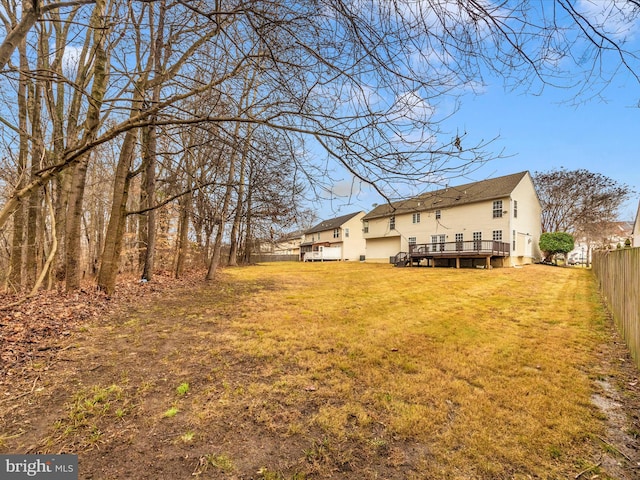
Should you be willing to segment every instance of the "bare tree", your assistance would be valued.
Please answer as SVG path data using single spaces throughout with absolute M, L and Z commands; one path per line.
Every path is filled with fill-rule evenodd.
M 220 234 L 222 242 L 234 209 L 234 234 L 244 225 L 245 243 L 251 242 L 261 214 L 271 221 L 277 218 L 264 210 L 257 173 L 285 168 L 273 154 L 263 157 L 269 165 L 258 164 L 254 153 L 264 149 L 264 138 L 287 139 L 288 145 L 306 145 L 308 149 L 290 149 L 286 156 L 298 167 L 291 175 L 309 174 L 320 165 L 316 152 L 343 166 L 357 180 L 369 184 L 389 199 L 399 183 L 459 175 L 496 156 L 487 142 L 471 144 L 467 135 L 442 131 L 441 102 L 455 102 L 465 88 L 481 83 L 486 74 L 501 74 L 508 85 L 535 89 L 576 84 L 586 92 L 598 92 L 619 69 L 626 69 L 636 77 L 638 58 L 613 25 L 621 25 L 639 16 L 638 1 L 616 2 L 595 13 L 567 0 L 556 0 L 550 9 L 547 2 L 534 0 L 495 5 L 485 1 L 445 2 L 438 0 L 386 2 L 247 0 L 178 0 L 174 2 L 125 0 L 27 1 L 3 0 L 0 18 L 7 34 L 0 44 L 1 83 L 16 97 L 3 96 L 0 123 L 22 148 L 17 162 L 22 172 L 5 183 L 4 202 L 0 209 L 0 227 L 13 220 L 12 272 L 19 270 L 32 279 L 42 269 L 49 239 L 43 190 L 54 186 L 59 251 L 65 254 L 68 289 L 78 286 L 79 266 L 75 263 L 83 219 L 86 176 L 97 148 L 106 145 L 119 153 L 111 181 L 112 196 L 98 278 L 100 289 L 114 291 L 126 224 L 164 205 L 157 197 L 158 159 L 180 151 L 179 130 L 192 129 L 211 132 L 210 140 L 191 144 L 191 158 L 202 158 L 184 192 L 193 192 L 192 227 L 207 256 L 215 253 L 210 236 Z M 143 277 L 152 278 L 154 224 L 148 227 Z M 144 205 L 132 207 L 128 190 L 144 170 Z M 65 50 L 76 48 L 80 53 L 75 75 L 64 74 Z M 264 192 L 287 188 L 298 193 L 297 181 L 283 183 L 270 173 Z M 166 152 L 157 152 L 157 131 L 175 133 Z M 88 39 L 84 45 L 69 45 L 68 38 Z M 17 247 L 21 237 L 32 251 L 28 254 Z M 189 99 L 203 102 L 196 108 L 188 107 Z M 244 92 L 251 92 L 250 101 L 240 101 Z M 35 268 L 25 262 L 36 257 Z M 46 50 L 55 43 L 56 53 Z
M 576 235 L 583 233 L 588 229 L 592 229 L 594 224 L 608 224 L 616 219 L 620 207 L 632 192 L 629 186 L 621 184 L 610 178 L 598 173 L 594 173 L 584 169 L 574 170 L 567 170 L 563 168 L 545 172 L 535 172 L 533 178 L 542 208 L 542 224 L 543 232 L 566 232 Z

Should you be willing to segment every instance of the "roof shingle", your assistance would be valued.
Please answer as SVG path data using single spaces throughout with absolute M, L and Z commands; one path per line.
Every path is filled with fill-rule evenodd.
M 509 196 L 518 184 L 529 173 L 526 171 L 458 186 L 452 186 L 423 194 L 413 198 L 380 205 L 364 216 L 363 220 L 367 220 L 384 217 L 389 215 L 432 210 L 473 203 Z
M 345 215 L 331 219 L 323 220 L 319 223 L 303 233 L 310 234 L 338 228 L 352 218 L 362 212 L 360 211 L 356 212 Z

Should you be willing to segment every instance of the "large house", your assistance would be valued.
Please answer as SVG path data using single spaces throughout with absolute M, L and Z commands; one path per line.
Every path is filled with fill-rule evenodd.
M 434 191 L 406 200 L 380 205 L 363 217 L 363 230 L 366 243 L 366 261 L 371 262 L 391 262 L 397 265 L 462 266 L 515 266 L 534 262 L 540 258 L 538 242 L 541 232 L 541 207 L 529 171 L 514 174 Z
M 301 248 L 301 260 L 305 261 L 346 260 L 363 260 L 365 253 L 365 241 L 362 234 L 362 218 L 366 213 L 361 211 L 322 221 L 303 233 Z

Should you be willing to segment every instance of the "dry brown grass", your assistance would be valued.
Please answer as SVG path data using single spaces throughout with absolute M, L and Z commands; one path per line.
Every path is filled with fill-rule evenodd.
M 368 458 L 380 450 L 392 457 L 394 444 L 413 443 L 413 456 L 405 448 L 397 447 L 398 462 L 419 477 L 508 477 L 520 475 L 559 476 L 588 464 L 585 442 L 600 429 L 591 404 L 590 368 L 595 344 L 600 343 L 604 316 L 587 271 L 539 267 L 485 271 L 438 269 L 394 269 L 387 266 L 360 264 L 282 264 L 227 271 L 232 280 L 260 284 L 269 279 L 270 285 L 248 299 L 224 342 L 230 349 L 256 361 L 266 370 L 247 386 L 251 403 L 262 402 L 261 419 L 274 429 L 303 435 L 318 432 L 328 443 L 333 454 L 349 462 L 355 445 Z M 316 407 L 294 416 L 295 406 L 307 403 L 312 396 Z M 289 416 L 279 416 L 273 405 L 281 405 Z
M 192 474 L 206 478 L 317 479 L 572 478 L 585 471 L 608 478 L 597 464 L 603 426 L 602 417 L 590 401 L 598 371 L 596 352 L 605 337 L 605 317 L 588 270 L 533 266 L 520 269 L 469 270 L 406 268 L 356 263 L 291 263 L 227 269 L 213 286 L 177 293 L 120 319 L 88 327 L 69 361 L 77 370 L 56 375 L 77 391 L 49 392 L 33 399 L 52 411 L 51 426 L 40 434 L 36 450 L 81 452 L 80 465 L 91 478 L 187 478 Z M 83 418 L 82 428 L 71 428 L 80 392 L 92 392 L 117 385 L 114 407 Z M 188 391 L 178 395 L 177 389 L 188 382 Z

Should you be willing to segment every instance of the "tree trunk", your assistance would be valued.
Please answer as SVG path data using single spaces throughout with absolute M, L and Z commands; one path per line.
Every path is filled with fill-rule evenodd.
M 40 235 L 38 229 L 41 222 L 42 204 L 42 194 L 40 189 L 34 189 L 29 196 L 27 216 L 26 259 L 26 285 L 29 289 L 33 287 L 39 274 L 40 263 L 39 244 L 38 240 Z M 30 90 L 29 111 L 31 115 L 31 140 L 32 144 L 31 161 L 31 180 L 35 179 L 41 169 L 44 155 L 43 134 L 41 126 L 42 89 L 41 80 L 38 80 Z
M 109 57 L 105 46 L 107 38 L 105 21 L 106 0 L 97 0 L 90 20 L 90 24 L 93 32 L 93 48 L 94 56 L 92 88 L 84 126 L 83 142 L 89 142 L 95 139 L 100 125 L 100 113 L 107 86 L 109 68 Z M 79 288 L 81 279 L 80 267 L 81 245 L 81 231 L 84 193 L 86 185 L 86 177 L 90 153 L 86 153 L 81 157 L 73 172 L 71 193 L 68 208 L 66 231 L 66 290 L 69 291 Z
M 244 210 L 245 171 L 249 149 L 251 142 L 252 133 L 247 136 L 243 150 L 240 165 L 238 195 L 236 205 L 236 210 L 230 236 L 229 266 L 237 266 L 238 251 L 240 240 L 240 227 Z
M 66 86 L 62 83 L 55 83 L 53 78 L 46 78 L 46 96 L 51 122 L 53 150 L 50 155 L 52 164 L 57 164 L 61 162 L 65 152 L 65 137 L 69 143 L 75 143 L 77 134 L 75 129 L 68 129 L 65 136 L 65 101 Z M 58 280 L 65 279 L 66 249 L 65 239 L 66 225 L 66 217 L 71 186 L 71 173 L 65 170 L 55 177 L 55 189 L 51 189 L 54 196 L 54 206 L 56 227 L 57 254 L 54 260 L 54 265 L 50 269 L 50 274 Z M 59 12 L 55 11 L 50 13 L 55 31 L 55 57 L 50 68 L 59 78 L 63 78 L 63 59 L 69 29 L 61 22 Z M 77 126 L 77 116 L 69 111 L 69 125 Z M 73 94 L 78 99 L 83 89 L 76 89 Z M 76 16 L 71 12 L 69 21 Z M 54 93 L 54 83 L 56 88 Z
M 153 115 L 149 124 L 144 130 L 144 180 L 141 192 L 143 202 L 141 202 L 143 208 L 149 208 L 143 221 L 145 229 L 146 241 L 143 246 L 144 250 L 142 280 L 151 281 L 154 267 L 157 240 L 156 213 L 155 205 L 157 150 L 157 131 L 155 123 L 157 116 Z M 164 0 L 159 5 L 158 23 L 155 33 L 155 38 L 152 45 L 153 66 L 155 79 L 161 78 L 163 72 L 162 55 L 164 48 L 164 27 L 166 4 Z M 151 103 L 155 105 L 160 101 L 160 95 L 161 83 L 156 82 L 152 91 Z M 154 7 L 152 3 L 149 8 L 149 24 L 154 26 Z
M 81 238 L 82 212 L 88 164 L 89 164 L 89 154 L 86 154 L 76 166 L 73 172 L 71 192 L 68 208 L 68 213 L 66 224 L 66 242 L 67 246 L 66 251 L 66 290 L 71 291 L 79 288 L 82 279 L 81 270 L 81 259 L 82 255 Z
M 250 170 L 249 177 L 249 183 L 247 191 L 246 210 L 246 218 L 245 220 L 246 224 L 245 228 L 244 247 L 244 254 L 243 263 L 247 264 L 251 264 L 252 242 L 252 189 L 251 187 L 252 175 Z
M 188 242 L 188 237 L 193 197 L 193 193 L 186 194 L 178 201 L 181 206 L 179 224 L 179 234 L 177 240 L 177 250 L 175 271 L 174 274 L 175 278 L 180 278 L 183 272 L 189 245 Z
M 154 267 L 156 242 L 157 235 L 156 222 L 155 197 L 156 142 L 155 133 L 155 129 L 152 125 L 143 129 L 144 145 L 145 152 L 143 162 L 143 179 L 141 189 L 141 200 L 140 205 L 142 209 L 148 208 L 149 210 L 142 214 L 140 220 L 139 239 L 140 251 L 140 262 L 142 266 L 142 274 L 141 279 L 147 281 L 151 281 Z
M 21 189 L 25 183 L 25 177 L 27 170 L 28 152 L 29 148 L 27 132 L 28 128 L 27 120 L 28 114 L 27 94 L 28 80 L 25 74 L 28 67 L 26 53 L 26 46 L 23 41 L 19 47 L 20 59 L 20 74 L 17 97 L 20 135 L 18 158 L 18 182 L 15 189 Z M 24 262 L 24 256 L 25 210 L 21 201 L 19 206 L 16 210 L 13 217 L 13 227 L 9 284 L 14 291 L 21 291 L 23 280 L 22 273 Z
M 97 282 L 99 288 L 109 294 L 115 292 L 116 280 L 118 271 L 124 231 L 126 223 L 127 213 L 126 207 L 128 198 L 130 181 L 129 171 L 133 161 L 137 134 L 137 130 L 131 130 L 126 134 L 122 145 L 113 183 L 113 196 L 111 210 L 104 241 L 104 248 Z
M 206 280 L 210 281 L 214 279 L 216 270 L 219 266 L 221 255 L 222 242 L 228 213 L 228 209 L 231 201 L 231 197 L 233 190 L 232 186 L 234 181 L 235 173 L 236 150 L 233 150 L 230 159 L 227 183 L 224 196 L 223 203 L 220 214 L 220 221 L 216 235 L 215 241 L 213 247 L 213 253 L 206 277 Z M 239 130 L 239 123 L 236 124 L 235 138 L 236 138 Z

